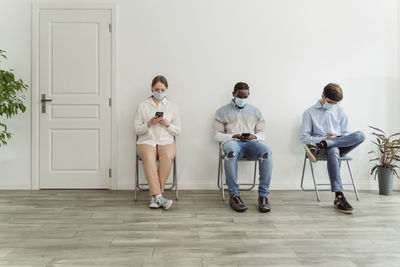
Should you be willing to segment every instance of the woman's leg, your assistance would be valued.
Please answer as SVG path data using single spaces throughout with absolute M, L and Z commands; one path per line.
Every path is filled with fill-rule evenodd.
M 157 154 L 156 147 L 151 146 L 151 145 L 144 144 L 140 144 L 138 145 L 137 146 L 136 151 L 140 158 L 142 159 L 143 163 L 144 171 L 147 181 L 149 185 L 149 191 L 150 195 L 154 195 L 161 194 L 159 179 L 157 172 L 156 161 Z
M 160 187 L 161 192 L 164 192 L 164 188 L 170 173 L 171 166 L 173 162 L 174 158 L 176 154 L 176 148 L 175 144 L 169 144 L 160 146 L 162 145 L 157 146 L 157 150 L 159 162 L 158 174 Z

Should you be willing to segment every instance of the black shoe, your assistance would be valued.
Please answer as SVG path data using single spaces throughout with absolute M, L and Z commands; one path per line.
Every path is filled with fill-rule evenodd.
M 344 213 L 349 214 L 353 213 L 353 207 L 349 204 L 344 196 L 340 195 L 337 195 L 339 196 L 335 198 L 334 203 L 335 208 L 339 210 L 340 212 Z
M 232 209 L 238 212 L 242 212 L 247 210 L 247 208 L 244 203 L 241 199 L 239 195 L 231 195 L 230 198 L 229 202 Z
M 268 201 L 268 198 L 266 197 L 259 196 L 258 199 L 258 207 L 260 212 L 269 212 L 271 211 L 271 207 Z
M 308 157 L 310 158 L 312 162 L 316 162 L 318 161 L 317 157 L 321 147 L 316 144 L 308 144 L 303 146 L 306 152 Z

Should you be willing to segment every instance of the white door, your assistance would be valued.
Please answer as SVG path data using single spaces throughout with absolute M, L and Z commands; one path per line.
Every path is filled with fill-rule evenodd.
M 40 117 L 40 172 L 40 188 L 110 188 L 109 170 L 111 166 L 111 42 L 111 10 L 80 10 L 68 9 L 66 10 L 40 10 L 39 20 L 39 88 L 41 100 Z

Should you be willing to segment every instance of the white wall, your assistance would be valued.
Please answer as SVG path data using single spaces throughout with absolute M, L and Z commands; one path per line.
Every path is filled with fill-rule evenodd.
M 169 81 L 168 97 L 179 105 L 181 112 L 183 131 L 178 140 L 179 173 L 181 188 L 216 188 L 217 157 L 217 146 L 212 137 L 211 125 L 216 108 L 230 101 L 233 85 L 238 81 L 248 82 L 251 91 L 250 102 L 260 108 L 267 122 L 267 142 L 273 151 L 274 167 L 271 189 L 298 189 L 304 153 L 299 138 L 302 111 L 315 103 L 321 94 L 323 86 L 329 82 L 339 83 L 345 91 L 343 105 L 349 116 L 352 129 L 369 133 L 368 125 L 374 125 L 390 131 L 399 130 L 397 102 L 393 96 L 398 95 L 398 7 L 396 1 L 362 0 L 323 1 L 319 0 L 276 0 L 272 1 L 258 0 L 250 1 L 228 0 L 213 1 L 157 0 L 140 1 L 118 0 L 114 1 L 86 1 L 90 3 L 117 3 L 117 24 L 114 28 L 117 32 L 117 98 L 119 154 L 118 189 L 132 188 L 134 168 L 134 141 L 133 120 L 139 102 L 149 95 L 151 79 L 158 74 L 164 74 Z M 9 51 L 7 65 L 14 68 L 17 75 L 30 84 L 31 60 L 31 22 L 30 11 L 32 0 L 1 0 L 0 5 L 0 48 Z M 26 113 L 10 122 L 10 127 L 15 134 L 9 146 L 0 148 L 0 188 L 30 188 L 30 108 Z M 369 175 L 370 166 L 368 152 L 372 147 L 367 141 L 354 152 L 353 171 L 360 187 L 365 189 L 376 188 L 376 183 Z M 324 169 L 320 166 L 318 173 L 325 174 Z M 242 171 L 251 169 L 243 166 Z

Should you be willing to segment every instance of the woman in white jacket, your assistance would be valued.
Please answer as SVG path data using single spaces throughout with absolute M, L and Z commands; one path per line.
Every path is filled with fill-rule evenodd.
M 154 78 L 151 85 L 152 96 L 140 103 L 135 121 L 135 127 L 138 137 L 136 151 L 143 162 L 145 175 L 149 185 L 149 192 L 151 196 L 150 204 L 150 208 L 159 208 L 170 209 L 173 200 L 169 200 L 162 195 L 164 191 L 165 184 L 169 176 L 170 171 L 176 152 L 176 147 L 174 141 L 174 136 L 177 136 L 181 131 L 179 112 L 177 106 L 166 98 L 166 93 L 168 86 L 168 82 L 164 76 L 159 75 Z M 156 160 L 159 159 L 159 165 L 157 170 Z

